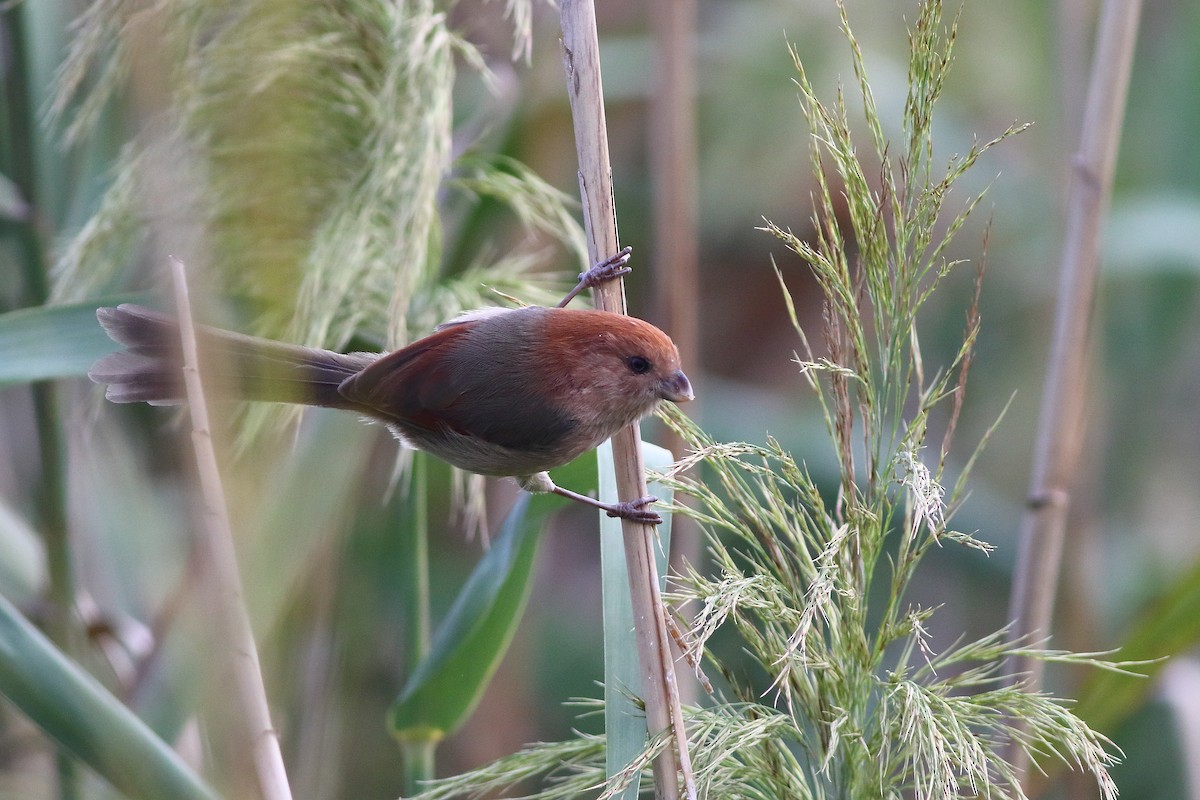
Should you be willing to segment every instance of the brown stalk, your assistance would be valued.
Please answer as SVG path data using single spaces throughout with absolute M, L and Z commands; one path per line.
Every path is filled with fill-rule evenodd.
M 682 773 L 686 797 L 692 800 L 696 797 L 688 747 L 654 555 L 655 527 L 623 519 L 622 524 L 636 636 L 643 679 L 642 693 L 650 737 L 669 731 L 675 745 L 664 748 L 654 762 L 655 789 L 658 800 L 674 800 L 679 797 L 679 777 Z M 619 250 L 603 99 L 595 10 L 591 0 L 562 0 L 561 9 L 563 54 L 579 163 L 579 181 L 589 256 L 593 263 L 616 254 Z M 648 494 L 637 425 L 622 430 L 611 439 L 619 497 L 632 500 Z M 626 311 L 623 282 L 615 279 L 593 289 L 595 307 L 620 314 Z
M 653 179 L 654 258 L 656 265 L 656 288 L 665 313 L 664 328 L 669 330 L 685 359 L 685 372 L 696 366 L 699 334 L 697 287 L 698 273 L 697 146 L 695 124 L 695 60 L 693 50 L 696 10 L 696 0 L 664 0 L 651 5 L 655 46 L 655 82 L 650 111 L 650 150 Z
M 700 355 L 698 279 L 699 259 L 695 62 L 696 0 L 660 0 L 649 7 L 653 30 L 656 81 L 650 101 L 649 144 L 653 192 L 655 286 L 664 329 L 669 331 L 685 360 L 684 369 L 694 376 Z M 686 515 L 676 514 L 672 522 L 671 565 L 674 572 L 685 573 L 688 565 L 698 568 L 704 556 L 699 526 Z M 694 702 L 699 685 L 686 670 L 681 676 L 680 691 L 683 702 Z M 665 427 L 663 444 L 678 458 L 686 448 L 682 437 Z M 695 405 L 688 412 L 695 416 Z
M 1060 568 L 1070 497 L 1079 463 L 1083 410 L 1088 389 L 1086 373 L 1095 290 L 1099 269 L 1099 237 L 1110 196 L 1138 28 L 1141 0 L 1105 0 L 1102 7 L 1079 145 L 1072 163 L 1057 308 L 1047 377 L 1044 389 L 1027 508 L 1023 519 L 1010 609 L 1011 641 L 1018 646 L 1037 646 L 1048 638 Z M 1013 680 L 1022 680 L 1029 691 L 1038 691 L 1042 684 L 1042 663 L 1035 658 L 1014 658 L 1008 669 Z M 1009 760 L 1022 771 L 1027 765 L 1024 750 L 1014 745 Z
M 250 747 L 260 797 L 264 800 L 291 800 L 291 793 L 277 734 L 271 723 L 268 703 L 252 628 L 243 598 L 244 593 L 237 563 L 231 524 L 212 438 L 210 423 L 198 365 L 197 343 L 183 262 L 173 257 L 171 262 L 182 343 L 183 367 L 187 400 L 193 429 L 192 436 L 205 512 L 200 538 L 200 548 L 206 562 L 206 590 L 214 605 L 217 631 L 225 640 L 219 643 L 232 669 L 234 698 L 227 704 L 239 712 L 229 716 L 241 727 L 234 733 Z

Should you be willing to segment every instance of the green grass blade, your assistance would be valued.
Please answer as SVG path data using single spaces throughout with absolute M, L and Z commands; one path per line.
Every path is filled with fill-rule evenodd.
M 522 494 L 505 520 L 501 531 L 468 579 L 434 637 L 429 655 L 416 669 L 388 715 L 391 733 L 402 741 L 436 740 L 456 730 L 473 710 L 510 643 L 531 591 L 530 579 L 545 517 L 565 501 L 552 495 L 533 496 Z
M 0 691 L 57 742 L 130 798 L 193 800 L 214 800 L 218 796 L 197 777 L 170 748 L 91 676 L 64 656 L 5 599 L 0 596 Z
M 126 296 L 85 303 L 36 307 L 0 314 L 0 386 L 43 380 L 84 376 L 95 361 L 117 349 L 117 345 L 109 339 L 96 320 L 96 306 L 134 301 L 139 298 Z
M 642 694 L 642 675 L 633 619 L 621 521 L 602 514 L 600 523 L 604 622 L 606 774 L 611 779 L 642 753 L 646 746 L 647 730 L 645 715 L 634 699 Z M 606 442 L 598 448 L 600 499 L 612 503 L 617 499 L 615 474 L 610 443 Z M 645 464 L 649 470 L 663 470 L 673 462 L 671 452 L 643 441 L 642 451 Z M 661 547 L 657 555 L 658 574 L 663 577 L 664 589 L 670 538 L 670 515 L 663 513 L 664 521 L 659 528 Z M 650 484 L 649 492 L 668 503 L 672 493 L 660 484 Z M 638 781 L 633 781 L 620 796 L 624 800 L 636 800 L 639 790 Z
M 1146 610 L 1127 635 L 1116 656 L 1123 662 L 1148 662 L 1135 670 L 1149 676 L 1156 674 L 1166 663 L 1167 656 L 1186 652 L 1200 642 L 1200 566 L 1196 566 L 1167 588 Z M 1085 685 L 1080 694 L 1076 714 L 1095 729 L 1110 733 L 1142 706 L 1148 694 L 1156 688 L 1156 682 L 1147 677 L 1134 676 L 1113 671 L 1097 671 Z

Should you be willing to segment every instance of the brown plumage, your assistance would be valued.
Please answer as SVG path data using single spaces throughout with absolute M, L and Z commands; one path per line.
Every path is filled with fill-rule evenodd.
M 658 516 L 645 508 L 652 498 L 609 506 L 555 486 L 545 471 L 565 464 L 652 411 L 661 401 L 682 402 L 692 399 L 692 390 L 670 337 L 647 322 L 609 312 L 529 307 L 476 311 L 445 324 L 429 336 L 389 354 L 339 354 L 207 328 L 199 330 L 204 373 L 208 381 L 248 399 L 308 404 L 351 410 L 387 424 L 401 439 L 462 469 L 487 475 L 513 476 L 529 491 L 554 492 L 604 509 L 611 514 L 654 523 Z M 112 338 L 127 348 L 100 360 L 88 374 L 95 382 L 108 384 L 107 397 L 115 402 L 177 403 L 183 399 L 178 331 L 172 319 L 136 305 L 99 309 L 98 318 Z

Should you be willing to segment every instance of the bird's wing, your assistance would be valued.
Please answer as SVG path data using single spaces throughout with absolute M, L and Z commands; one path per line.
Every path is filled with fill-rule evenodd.
M 501 341 L 486 327 L 470 335 L 486 318 L 457 321 L 404 348 L 384 356 L 344 382 L 339 390 L 351 403 L 366 406 L 402 427 L 413 426 L 428 431 L 450 431 L 514 450 L 537 451 L 557 445 L 577 424 L 541 393 L 528 345 Z
M 456 325 L 438 331 L 405 347 L 385 355 L 343 382 L 338 390 L 350 402 L 371 408 L 384 417 L 433 430 L 447 425 L 443 415 L 461 396 L 463 389 L 453 373 L 452 362 L 448 357 L 469 329 L 470 325 Z

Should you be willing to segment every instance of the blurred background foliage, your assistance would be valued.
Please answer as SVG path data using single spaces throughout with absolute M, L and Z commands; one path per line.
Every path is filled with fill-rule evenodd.
M 510 60 L 514 37 L 502 3 L 463 1 L 452 6 L 437 68 L 456 71 L 455 90 L 376 148 L 381 172 L 339 159 L 361 144 L 376 82 L 420 79 L 377 71 L 372 31 L 340 29 L 348 17 L 326 16 L 326 83 L 289 80 L 291 63 L 262 64 L 256 37 L 287 38 L 291 3 L 257 4 L 267 16 L 216 43 L 236 49 L 242 73 L 206 76 L 252 87 L 276 69 L 270 92 L 240 96 L 225 88 L 199 98 L 177 91 L 213 42 L 172 39 L 151 4 L 128 4 L 135 31 L 108 31 L 128 48 L 116 74 L 88 61 L 80 87 L 112 86 L 71 139 L 77 105 L 49 122 L 57 70 L 82 43 L 75 18 L 123 4 L 38 0 L 5 7 L 3 36 L 5 169 L 0 190 L 0 311 L 158 288 L 167 251 L 196 266 L 206 285 L 238 290 L 242 302 L 209 313 L 290 338 L 364 347 L 419 335 L 459 307 L 497 301 L 483 282 L 537 303 L 580 264 L 578 233 L 554 218 L 558 192 L 575 197 L 575 158 L 553 7 L 534 6 L 530 60 Z M 1124 798 L 1195 797 L 1185 766 L 1200 764 L 1200 671 L 1195 660 L 1200 590 L 1200 163 L 1193 136 L 1200 122 L 1200 4 L 1163 0 L 1145 8 L 1106 241 L 1084 469 L 1078 478 L 1054 644 L 1086 652 L 1118 647 L 1137 631 L 1140 656 L 1176 656 L 1158 677 L 1138 683 L 1099 681 L 1063 669 L 1049 674 L 1052 692 L 1085 698 L 1080 713 L 1102 723 L 1128 758 L 1114 773 Z M 958 437 L 977 441 L 1011 398 L 1012 406 L 976 468 L 973 492 L 957 522 L 998 547 L 990 558 L 957 548 L 931 556 L 915 603 L 940 606 L 933 647 L 1003 625 L 1019 517 L 1027 483 L 1058 270 L 1061 211 L 1082 102 L 1095 2 L 967 3 L 939 117 L 942 160 L 1021 121 L 1035 125 L 995 150 L 962 183 L 962 201 L 992 182 L 981 334 Z M 275 530 L 295 551 L 287 563 L 246 561 L 246 583 L 271 597 L 253 606 L 293 784 L 301 797 L 392 797 L 399 793 L 399 757 L 383 721 L 405 675 L 402 549 L 392 532 L 405 496 L 392 490 L 394 448 L 382 433 L 315 413 L 296 436 L 276 435 L 230 469 L 231 502 L 248 530 Z M 187 438 L 162 410 L 106 408 L 96 387 L 76 378 L 56 385 L 57 420 L 38 417 L 47 389 L 0 388 L 0 591 L 50 630 L 56 625 L 42 598 L 54 568 L 72 572 L 81 620 L 68 649 L 172 742 L 203 749 L 188 721 L 188 674 L 205 668 L 179 641 L 203 613 L 187 605 Z M 693 410 L 714 439 L 762 442 L 771 433 L 819 473 L 834 466 L 791 354 L 797 346 L 771 264 L 776 258 L 803 316 L 819 324 L 819 298 L 797 260 L 756 228 L 764 217 L 803 233 L 811 213 L 808 148 L 786 43 L 794 43 L 816 87 L 850 77 L 833 4 L 824 0 L 700 0 L 696 46 L 701 334 L 697 351 L 682 354 L 701 400 Z M 590 725 L 563 701 L 594 694 L 602 673 L 598 551 L 592 515 L 570 509 L 544 540 L 529 611 L 475 716 L 438 751 L 442 775 Z M 627 285 L 632 313 L 658 321 L 648 130 L 655 46 L 644 3 L 614 1 L 598 8 L 619 223 L 636 265 Z M 905 90 L 905 6 L 884 0 L 855 0 L 849 7 L 883 119 L 899 122 Z M 454 506 L 449 472 L 430 466 L 431 602 L 437 617 L 480 555 Z M 51 746 L 11 707 L 0 707 L 0 797 L 53 797 Z M 352 204 L 331 211 L 317 189 L 333 175 L 390 204 L 385 226 L 402 216 L 420 231 L 421 246 L 397 254 Z M 924 347 L 933 364 L 952 359 L 972 289 L 966 269 L 933 298 Z M 455 183 L 402 174 L 404 146 L 445 146 L 448 159 L 479 151 L 485 170 L 460 160 Z M 180 134 L 213 147 L 226 170 L 215 178 L 164 145 Z M 978 213 L 950 256 L 978 260 L 987 215 Z M 497 175 L 525 173 L 524 164 L 547 185 L 514 201 Z M 381 270 L 361 279 L 328 263 L 349 253 Z M 290 230 L 324 225 L 328 248 L 300 247 Z M 413 197 L 394 190 L 413 181 L 442 215 L 423 219 Z M 512 501 L 512 486 L 490 486 L 492 525 Z M 291 460 L 315 466 L 318 476 L 286 488 Z M 120 185 L 120 164 L 141 158 L 142 184 Z M 180 4 L 220 25 L 227 4 Z M 312 311 L 331 290 L 352 298 L 335 313 Z M 44 344 L 0 351 L 0 370 Z M 47 485 L 47 465 L 60 454 L 64 485 Z M 46 526 L 70 531 L 58 557 Z M 23 266 L 59 264 L 56 282 Z M 125 203 L 127 212 L 97 217 L 104 203 Z M 46 512 L 60 488 L 65 516 Z

